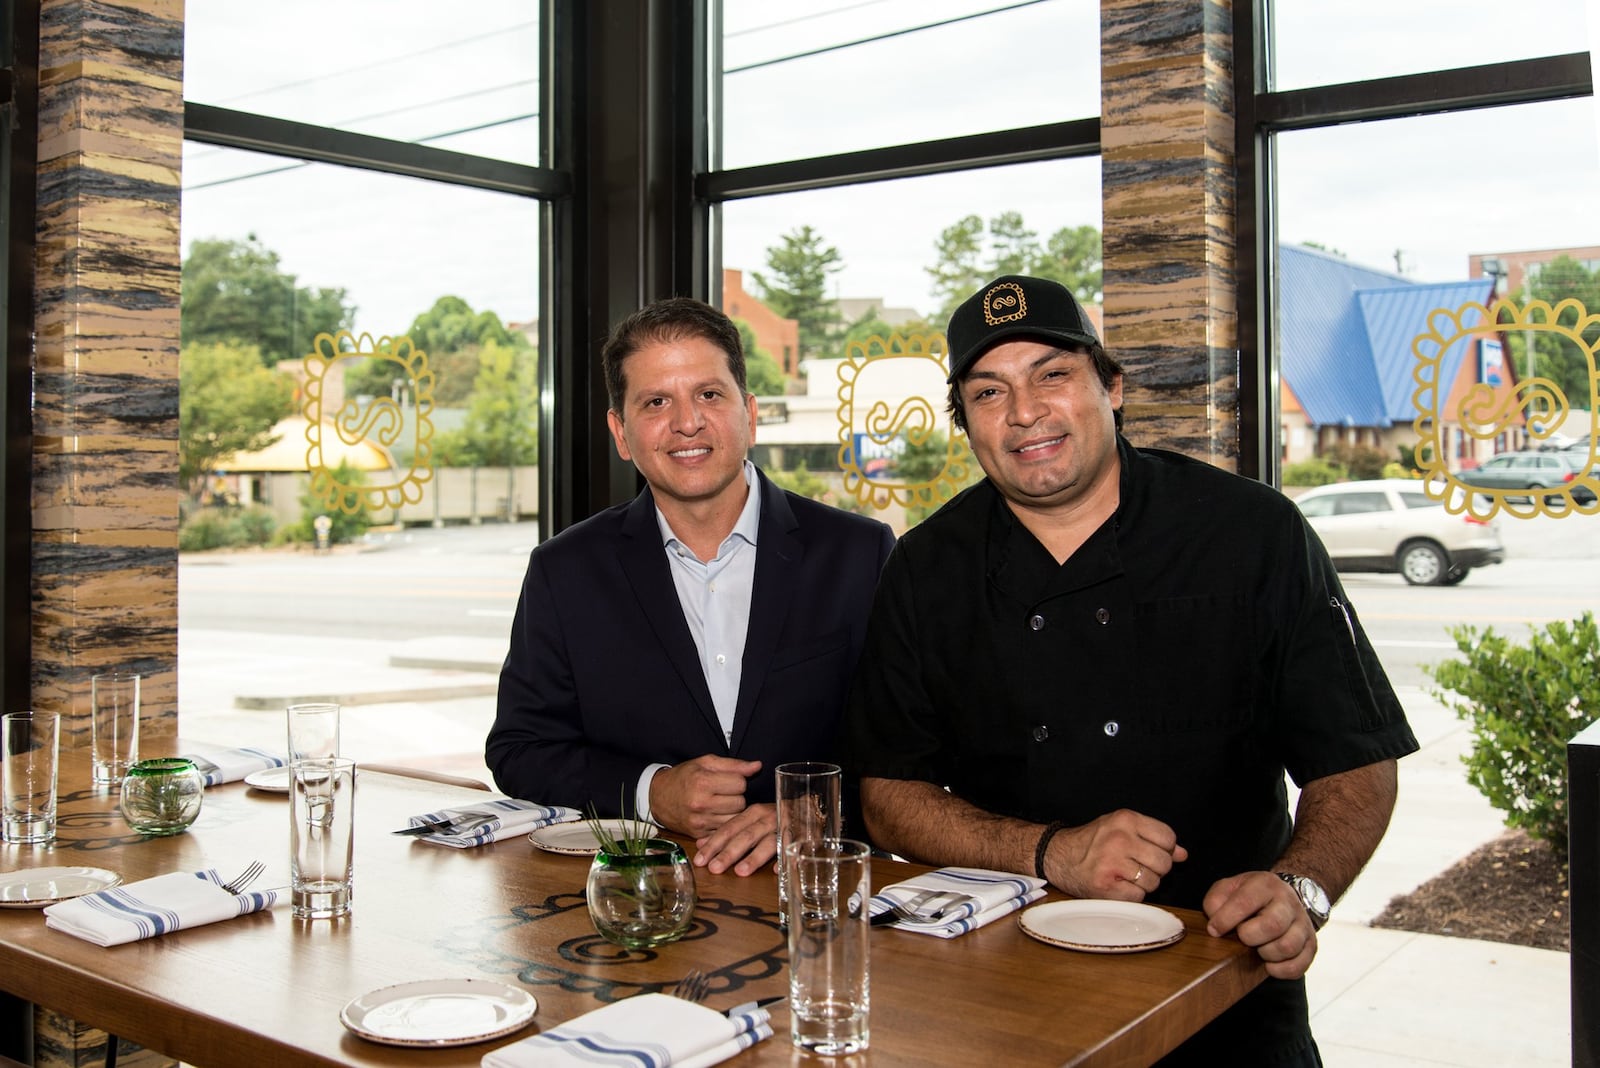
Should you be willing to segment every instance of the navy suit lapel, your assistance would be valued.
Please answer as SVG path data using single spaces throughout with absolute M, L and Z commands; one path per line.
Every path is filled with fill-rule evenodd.
M 737 756 L 749 726 L 756 700 L 778 646 L 800 576 L 805 544 L 798 535 L 798 524 L 784 492 L 758 471 L 758 483 L 762 496 L 752 597 L 742 666 L 740 690 L 736 706 L 731 743 L 732 753 Z
M 723 735 L 700 663 L 698 650 L 684 617 L 666 559 L 651 493 L 647 488 L 629 506 L 622 525 L 621 565 L 633 589 L 640 608 L 680 677 L 719 741 Z M 619 657 L 626 658 L 626 650 L 619 650 Z

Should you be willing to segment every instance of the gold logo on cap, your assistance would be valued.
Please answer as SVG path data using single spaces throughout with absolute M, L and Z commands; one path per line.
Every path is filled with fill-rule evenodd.
M 1026 316 L 1027 308 L 1025 295 L 1020 285 L 1014 282 L 1005 282 L 992 287 L 983 297 L 983 313 L 987 325 L 996 326 L 1009 322 L 1020 320 Z

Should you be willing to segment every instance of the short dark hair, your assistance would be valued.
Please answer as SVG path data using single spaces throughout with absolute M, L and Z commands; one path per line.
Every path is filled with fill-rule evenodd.
M 615 327 L 602 349 L 602 367 L 610 408 L 622 418 L 626 387 L 624 364 L 628 357 L 647 345 L 678 342 L 691 338 L 703 338 L 721 348 L 726 355 L 728 368 L 742 394 L 746 394 L 746 363 L 739 330 L 729 317 L 709 304 L 688 297 L 674 297 L 655 301 L 631 314 Z
M 1116 376 L 1124 374 L 1122 365 L 1108 354 L 1102 345 L 1097 343 L 1090 345 L 1070 345 L 1061 347 L 1061 351 L 1086 354 L 1104 389 L 1109 390 Z M 956 428 L 965 434 L 967 428 L 964 406 L 961 396 L 961 387 L 970 375 L 972 367 L 981 359 L 981 354 L 970 362 L 959 378 L 952 381 L 948 387 L 947 410 Z M 1113 411 L 1115 430 L 1120 433 L 1123 425 L 1123 411 L 1119 408 Z

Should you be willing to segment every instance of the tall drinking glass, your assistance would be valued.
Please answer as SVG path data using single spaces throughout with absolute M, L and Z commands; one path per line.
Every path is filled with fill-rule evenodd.
M 353 833 L 355 765 L 351 759 L 305 759 L 291 764 L 290 831 L 291 902 L 294 916 L 309 919 L 336 918 L 347 914 L 351 909 L 353 878 Z
M 287 706 L 287 738 L 288 758 L 291 765 L 299 760 L 332 758 L 340 756 L 340 705 L 333 703 L 305 703 Z
M 836 764 L 813 762 L 797 762 L 779 765 L 775 770 L 777 831 L 777 862 L 778 908 L 781 924 L 787 925 L 788 914 L 786 906 L 789 875 L 785 849 L 791 844 L 839 837 L 841 830 L 841 768 Z
M 0 716 L 0 840 L 16 843 L 46 843 L 55 839 L 60 716 L 49 712 L 21 711 Z
M 120 784 L 133 764 L 138 763 L 141 675 L 129 672 L 107 672 L 93 675 L 91 681 L 91 753 L 92 781 L 97 784 Z
M 790 844 L 787 851 L 790 870 L 787 941 L 790 963 L 791 1036 L 795 1046 L 818 1054 L 845 1055 L 869 1048 L 869 954 L 870 848 L 863 842 L 849 840 L 827 839 Z

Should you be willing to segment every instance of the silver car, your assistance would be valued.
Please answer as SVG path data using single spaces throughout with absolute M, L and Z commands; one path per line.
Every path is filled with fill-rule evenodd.
M 1295 502 L 1325 545 L 1338 571 L 1399 573 L 1410 585 L 1456 585 L 1474 568 L 1499 563 L 1506 559 L 1497 519 L 1485 520 L 1448 513 L 1440 500 L 1427 496 L 1420 481 L 1394 479 L 1338 483 L 1314 488 L 1296 497 Z
M 1476 468 L 1459 473 L 1456 477 L 1463 485 L 1490 489 L 1509 490 L 1569 490 L 1573 501 L 1582 504 L 1591 503 L 1597 498 L 1593 489 L 1581 482 L 1569 487 L 1578 477 L 1585 462 L 1574 453 L 1553 450 L 1544 452 L 1526 451 L 1502 453 L 1489 459 Z M 1546 495 L 1545 500 L 1553 505 L 1560 499 L 1558 495 Z

